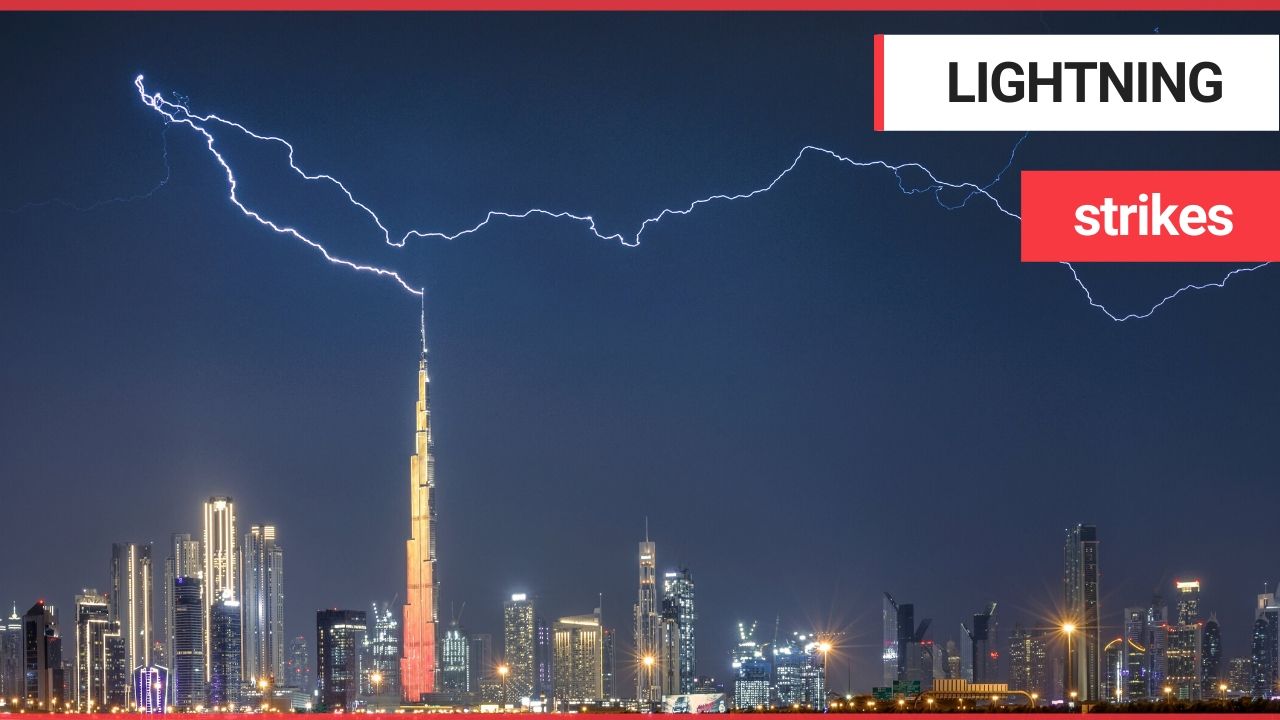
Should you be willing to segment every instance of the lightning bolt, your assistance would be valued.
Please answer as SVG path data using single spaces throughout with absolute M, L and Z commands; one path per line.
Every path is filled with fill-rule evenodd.
M 282 145 L 286 150 L 289 167 L 305 181 L 329 183 L 340 190 L 354 207 L 365 213 L 381 233 L 385 242 L 392 247 L 403 247 L 410 238 L 456 240 L 481 231 L 494 220 L 521 220 L 536 216 L 573 221 L 582 225 L 598 239 L 617 242 L 629 247 L 638 247 L 646 230 L 669 216 L 688 216 L 701 206 L 720 201 L 746 200 L 768 192 L 795 170 L 807 156 L 828 159 L 853 168 L 878 168 L 891 172 L 897 180 L 899 190 L 907 195 L 928 194 L 944 209 L 957 210 L 980 198 L 990 203 L 997 212 L 1015 221 L 1021 222 L 1020 215 L 1004 206 L 990 191 L 1012 166 L 1026 134 L 1020 137 L 1013 147 L 1005 165 L 990 182 L 982 186 L 972 182 L 951 182 L 940 179 L 928 167 L 916 162 L 894 164 L 881 160 L 860 161 L 819 146 L 806 145 L 799 151 L 789 165 L 766 184 L 749 191 L 732 194 L 719 193 L 695 200 L 686 206 L 666 209 L 643 221 L 633 234 L 603 233 L 592 215 L 534 208 L 521 212 L 489 211 L 479 223 L 455 232 L 411 230 L 396 238 L 370 207 L 361 201 L 338 178 L 322 173 L 308 173 L 296 163 L 294 146 L 281 137 L 256 133 L 240 123 L 212 114 L 200 115 L 193 112 L 184 103 L 167 100 L 159 92 L 147 93 L 143 76 L 135 77 L 135 86 L 143 103 L 163 116 L 168 124 L 185 125 L 203 137 L 206 147 L 225 172 L 231 202 L 244 214 L 274 232 L 295 238 L 321 253 L 327 261 L 358 271 L 390 278 L 409 292 L 423 299 L 424 290 L 412 286 L 393 270 L 352 261 L 334 255 L 318 242 L 307 237 L 293 227 L 277 223 L 245 205 L 237 195 L 237 181 L 233 170 L 216 146 L 215 136 L 208 128 L 215 125 L 232 129 L 256 140 Z M 1186 293 L 1223 288 L 1236 276 L 1260 270 L 1271 263 L 1234 268 L 1216 282 L 1185 285 L 1160 299 L 1144 312 L 1121 314 L 1098 302 L 1071 262 L 1061 262 L 1083 293 L 1087 303 L 1115 322 L 1147 319 L 1166 304 Z M 909 172 L 917 173 L 928 180 L 921 186 L 912 185 L 903 174 Z M 943 193 L 965 192 L 961 202 L 949 204 L 944 200 Z M 425 335 L 425 306 L 421 321 Z M 167 172 L 165 179 L 152 193 L 169 180 Z
M 88 212 L 108 205 L 129 203 L 150 198 L 166 186 L 170 180 L 172 171 L 169 158 L 168 135 L 170 125 L 166 122 L 161 131 L 162 153 L 164 168 L 164 176 L 153 186 L 147 190 L 133 195 L 114 197 L 99 200 L 86 204 L 79 204 L 63 198 L 53 198 L 41 201 L 29 202 L 17 207 L 0 209 L 0 214 L 13 215 L 44 207 L 59 206 L 80 212 Z

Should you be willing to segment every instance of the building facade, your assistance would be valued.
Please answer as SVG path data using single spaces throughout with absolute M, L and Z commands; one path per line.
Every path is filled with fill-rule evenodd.
M 148 543 L 117 543 L 112 545 L 112 591 L 110 597 L 111 618 L 118 623 L 124 646 L 126 666 L 130 675 L 136 668 L 151 665 L 151 652 L 153 645 L 153 615 L 152 606 L 154 595 L 153 583 L 152 546 Z M 133 704 L 132 689 L 130 685 L 128 703 Z
M 206 664 L 204 634 L 206 610 L 201 577 L 180 575 L 173 579 L 174 588 L 171 594 L 173 604 L 171 625 L 172 639 L 170 686 L 172 702 L 177 709 L 189 711 L 204 705 L 208 699 L 205 674 Z
M 471 642 L 466 632 L 455 620 L 444 633 L 441 643 L 441 666 L 440 679 L 441 691 L 455 695 L 472 692 L 472 673 Z
M 594 614 L 562 617 L 553 624 L 553 695 L 557 708 L 563 703 L 579 703 L 603 698 L 603 636 L 598 608 Z
M 180 533 L 170 536 L 169 556 L 165 559 L 160 627 L 164 645 L 163 659 L 172 670 L 176 663 L 174 644 L 175 626 L 174 609 L 175 605 L 174 592 L 176 586 L 175 582 L 178 577 L 187 577 L 198 578 L 202 576 L 201 544 L 188 533 Z
M 48 711 L 64 702 L 64 676 L 61 638 L 58 629 L 55 610 L 40 600 L 22 616 L 22 634 L 24 685 L 21 697 L 40 711 Z
M 533 696 L 536 682 L 536 659 L 535 654 L 537 624 L 534 603 L 526 593 L 512 594 L 504 606 L 504 657 L 502 665 L 508 669 L 505 681 L 506 702 L 512 702 L 521 698 Z
M 1099 593 L 1098 537 L 1096 525 L 1080 524 L 1067 530 L 1064 548 L 1064 597 L 1067 616 L 1075 625 L 1076 630 L 1072 639 L 1071 656 L 1067 664 L 1067 692 L 1077 691 L 1079 701 L 1088 702 L 1101 700 L 1100 666 L 1102 650 Z
M 640 702 L 656 703 L 661 701 L 661 672 L 658 666 L 659 654 L 659 602 L 656 578 L 656 544 L 648 540 L 646 531 L 646 540 L 638 544 L 638 595 L 634 610 L 634 645 L 638 662 L 636 668 L 636 697 Z
M 75 597 L 75 662 L 73 676 L 72 698 L 73 706 L 77 711 L 87 713 L 107 711 L 108 663 L 107 635 L 116 631 L 112 620 L 107 596 L 89 588 Z
M 209 608 L 208 619 L 209 631 L 207 689 L 207 708 L 240 708 L 242 700 L 242 606 L 231 591 L 224 589 L 222 597 Z
M 271 525 L 253 525 L 244 536 L 241 548 L 241 590 L 239 595 L 243 614 L 243 679 L 252 684 L 261 679 L 267 679 L 273 684 L 279 683 L 285 675 L 284 587 L 283 551 L 277 540 L 276 528 Z
M 317 636 L 317 695 L 320 710 L 328 712 L 354 710 L 362 675 L 361 652 L 368 629 L 366 613 L 362 611 L 330 609 L 318 611 L 316 616 Z
M 402 652 L 399 613 L 395 612 L 389 603 L 373 602 L 371 606 L 369 629 L 366 634 L 364 657 L 362 661 L 362 681 L 361 694 L 373 698 L 377 698 L 382 705 L 393 699 L 398 699 L 403 697 L 400 675 Z
M 664 602 L 669 601 L 673 604 L 679 626 L 680 638 L 679 665 L 678 672 L 680 693 L 691 693 L 696 675 L 696 623 L 695 586 L 689 569 L 685 568 L 677 571 L 664 573 L 662 590 Z

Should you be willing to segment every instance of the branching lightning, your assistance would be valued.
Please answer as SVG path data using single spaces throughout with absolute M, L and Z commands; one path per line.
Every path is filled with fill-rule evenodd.
M 192 112 L 185 103 L 164 98 L 159 92 L 148 93 L 141 75 L 135 77 L 135 86 L 143 103 L 160 114 L 168 125 L 185 125 L 204 139 L 204 145 L 225 173 L 229 199 L 243 214 L 276 233 L 297 239 L 320 253 L 328 262 L 361 272 L 390 278 L 424 303 L 420 320 L 425 349 L 425 290 L 413 286 L 394 270 L 341 258 L 295 228 L 270 219 L 243 203 L 237 193 L 238 183 L 233 169 L 218 149 L 212 125 L 232 129 L 258 141 L 278 144 L 286 148 L 289 167 L 305 181 L 330 183 L 341 191 L 352 206 L 363 212 L 380 231 L 385 242 L 392 247 L 403 247 L 410 238 L 456 240 L 478 232 L 496 220 L 523 220 L 534 216 L 568 220 L 584 225 L 594 237 L 632 247 L 639 245 L 646 230 L 669 216 L 689 215 L 700 207 L 714 202 L 745 200 L 769 192 L 798 167 L 806 156 L 825 158 L 853 168 L 879 168 L 893 173 L 900 191 L 907 195 L 930 194 L 938 205 L 948 210 L 959 210 L 978 197 L 986 201 L 1000 214 L 1020 223 L 1021 215 L 1005 207 L 991 191 L 1013 164 L 1026 135 L 1021 136 L 1011 150 L 1007 163 L 991 181 L 981 186 L 972 182 L 951 182 L 940 179 L 926 166 L 913 162 L 895 164 L 881 160 L 860 161 L 812 144 L 801 148 L 789 165 L 764 185 L 748 191 L 733 194 L 719 193 L 692 201 L 688 206 L 664 209 L 644 221 L 633 234 L 603 232 L 592 215 L 535 208 L 521 212 L 489 211 L 478 224 L 455 232 L 411 230 L 396 238 L 372 209 L 357 198 L 339 179 L 325 173 L 309 173 L 296 164 L 294 146 L 281 137 L 256 133 L 240 123 L 213 114 L 201 115 Z M 1270 262 L 1232 269 L 1216 282 L 1188 284 L 1163 297 L 1144 312 L 1119 314 L 1097 301 L 1073 264 L 1063 262 L 1090 305 L 1116 322 L 1145 319 L 1182 294 L 1214 288 L 1223 288 L 1234 276 L 1262 269 Z M 114 198 L 82 207 L 58 200 L 36 203 L 29 206 L 59 203 L 84 211 L 109 203 L 131 201 L 152 195 L 169 181 L 168 148 L 165 144 L 165 178 L 149 192 L 126 198 Z M 928 180 L 922 186 L 912 185 L 903 174 L 907 172 L 918 173 Z M 963 200 L 952 205 L 945 201 L 943 193 L 964 192 Z

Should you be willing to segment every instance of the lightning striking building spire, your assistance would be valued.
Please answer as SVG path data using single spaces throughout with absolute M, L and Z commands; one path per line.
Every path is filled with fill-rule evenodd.
M 991 191 L 1012 165 L 1026 134 L 1015 143 L 1006 164 L 989 183 L 943 181 L 929 168 L 917 162 L 892 163 L 882 160 L 857 160 L 822 147 L 807 145 L 800 149 L 789 165 L 765 184 L 751 190 L 734 193 L 717 193 L 695 200 L 684 206 L 667 208 L 644 220 L 633 234 L 605 233 L 592 215 L 538 208 L 517 212 L 491 210 L 475 225 L 453 232 L 412 229 L 395 238 L 378 215 L 339 180 L 328 174 L 307 172 L 296 163 L 294 146 L 283 138 L 256 133 L 240 123 L 212 114 L 200 115 L 193 112 L 184 104 L 166 99 L 158 92 L 148 93 L 140 75 L 135 78 L 135 86 L 143 102 L 164 117 L 167 123 L 185 125 L 202 137 L 207 148 L 225 172 L 231 202 L 247 216 L 275 232 L 301 241 L 319 252 L 331 263 L 393 279 L 405 290 L 421 297 L 425 290 L 411 285 L 394 270 L 353 261 L 334 255 L 321 244 L 290 226 L 277 223 L 245 205 L 238 197 L 235 174 L 223 155 L 217 150 L 215 136 L 210 128 L 215 126 L 236 131 L 256 140 L 282 145 L 286 149 L 289 167 L 304 180 L 328 183 L 339 189 L 351 205 L 365 214 L 379 230 L 385 243 L 393 247 L 403 247 L 410 238 L 456 240 L 478 232 L 496 220 L 522 220 L 534 217 L 568 220 L 583 225 L 594 237 L 632 247 L 638 246 L 646 230 L 670 216 L 688 215 L 700 207 L 714 202 L 746 200 L 771 191 L 807 157 L 825 158 L 852 168 L 888 170 L 895 177 L 900 191 L 907 195 L 928 194 L 942 208 L 953 211 L 968 206 L 971 200 L 983 199 L 1001 215 L 1020 223 L 1021 215 L 1005 206 Z M 1071 263 L 1062 262 L 1083 293 L 1087 304 L 1116 322 L 1146 319 L 1171 301 L 1186 293 L 1224 287 L 1236 276 L 1262 269 L 1271 263 L 1262 263 L 1233 269 L 1217 281 L 1184 285 L 1160 299 L 1143 312 L 1119 313 L 1094 298 L 1092 292 Z M 944 193 L 963 193 L 963 200 L 953 204 L 944 200 Z M 925 182 L 910 183 L 904 173 L 918 174 Z

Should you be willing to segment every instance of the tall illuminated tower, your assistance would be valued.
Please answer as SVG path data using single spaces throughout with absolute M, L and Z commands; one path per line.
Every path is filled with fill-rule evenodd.
M 636 677 L 636 698 L 643 702 L 661 702 L 661 669 L 658 665 L 659 659 L 659 623 L 658 590 L 656 580 L 656 544 L 649 540 L 646 526 L 646 540 L 639 544 L 639 584 L 637 601 L 634 607 L 634 640 L 638 663 Z
M 253 682 L 266 678 L 278 682 L 284 678 L 284 589 L 283 550 L 277 542 L 275 525 L 253 525 L 244 536 L 241 552 L 242 565 L 240 574 L 242 586 L 240 598 L 242 604 L 243 648 L 242 676 L 246 681 Z
M 1100 699 L 1101 627 L 1100 623 L 1098 541 L 1096 525 L 1080 524 L 1067 530 L 1064 548 L 1064 594 L 1067 618 L 1075 624 L 1077 631 L 1066 673 L 1070 681 L 1067 692 L 1076 691 L 1081 702 L 1092 702 Z
M 111 616 L 119 625 L 124 644 L 126 671 L 130 676 L 136 668 L 150 665 L 153 639 L 153 603 L 152 547 L 150 543 L 115 543 L 112 547 L 112 591 L 110 597 Z
M 407 576 L 406 602 L 403 609 L 404 654 L 401 663 L 401 679 L 403 696 L 409 702 L 419 702 L 424 694 L 435 692 L 438 587 L 435 577 L 436 549 L 436 511 L 434 493 L 434 463 L 432 452 L 428 382 L 425 342 L 420 362 L 416 414 L 415 454 L 411 457 L 410 488 L 411 525 L 409 538 L 406 544 Z
M 234 600 L 239 592 L 237 580 L 236 527 L 234 505 L 231 497 L 213 496 L 204 503 L 204 517 L 202 533 L 202 590 L 204 594 L 205 611 L 204 616 L 204 653 L 206 682 L 213 682 L 213 643 L 211 626 L 213 619 L 212 607 L 225 599 Z M 238 609 L 235 620 L 239 623 Z

